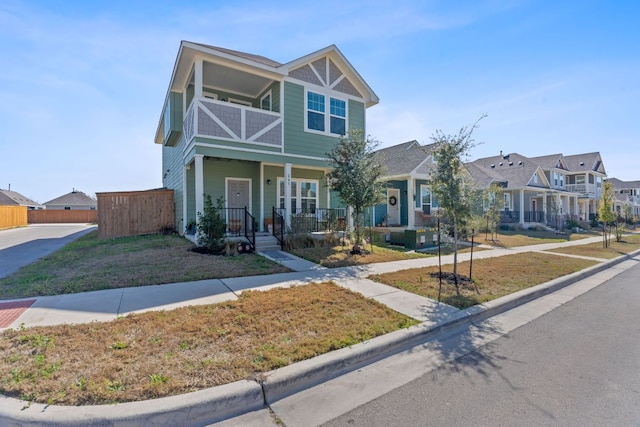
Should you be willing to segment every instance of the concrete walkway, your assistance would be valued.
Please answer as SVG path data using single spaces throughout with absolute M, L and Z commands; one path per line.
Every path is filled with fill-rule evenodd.
M 263 383 L 244 381 L 189 394 L 191 401 L 182 396 L 128 404 L 119 404 L 117 417 L 108 408 L 112 406 L 83 407 L 81 411 L 74 411 L 67 408 L 33 404 L 34 409 L 21 413 L 22 404 L 17 400 L 0 396 L 0 426 L 15 417 L 25 423 L 28 417 L 45 420 L 52 425 L 79 424 L 99 424 L 106 420 L 132 425 L 162 415 L 156 422 L 160 425 L 168 425 L 185 419 L 186 414 L 197 418 L 199 423 L 222 419 L 264 407 L 264 402 L 276 400 L 329 378 L 357 368 L 414 343 L 425 340 L 430 332 L 460 322 L 493 315 L 606 269 L 631 257 L 624 256 L 614 260 L 594 259 L 601 262 L 594 267 L 494 301 L 462 311 L 447 305 L 367 279 L 368 275 L 392 272 L 412 268 L 437 265 L 437 257 L 407 260 L 332 269 L 324 268 L 281 251 L 270 251 L 264 255 L 297 271 L 270 275 L 210 280 L 32 298 L 0 302 L 0 323 L 4 304 L 6 311 L 11 310 L 13 318 L 4 327 L 47 325 L 112 320 L 121 315 L 152 310 L 166 310 L 187 305 L 209 304 L 234 299 L 243 291 L 305 284 L 329 280 L 382 303 L 397 311 L 422 321 L 421 325 L 383 336 L 362 344 L 334 352 L 269 373 L 268 380 Z M 492 249 L 474 252 L 474 259 L 479 259 L 600 242 L 601 236 L 578 240 L 504 249 Z M 458 256 L 459 261 L 468 260 L 471 254 L 465 253 Z M 443 264 L 453 262 L 451 255 L 442 257 Z

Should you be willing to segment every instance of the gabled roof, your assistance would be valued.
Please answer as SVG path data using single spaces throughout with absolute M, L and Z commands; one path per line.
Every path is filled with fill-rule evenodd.
M 510 153 L 505 155 L 501 155 L 482 158 L 466 164 L 469 171 L 474 179 L 477 177 L 480 183 L 484 182 L 487 186 L 492 182 L 502 182 L 507 184 L 507 188 L 513 189 L 529 187 L 538 187 L 542 188 L 550 186 L 549 185 L 539 164 L 531 159 L 516 153 Z M 533 183 L 534 174 L 538 174 L 539 183 L 537 185 Z
M 607 175 L 599 152 L 592 152 L 590 153 L 586 153 L 566 156 L 564 157 L 569 171 L 572 172 L 597 172 Z
M 385 148 L 375 151 L 376 160 L 383 166 L 384 170 L 383 174 L 386 176 L 399 176 L 408 175 L 412 173 L 428 174 L 431 168 L 428 161 L 436 144 L 429 144 L 422 147 L 416 140 Z M 424 166 L 424 170 L 418 171 L 421 166 Z
M 84 193 L 78 190 L 73 189 L 73 191 L 44 203 L 45 206 L 53 205 L 58 206 L 64 205 L 65 206 L 97 206 L 97 201 Z
M 15 191 L 7 190 L 0 189 L 0 205 L 30 206 L 33 207 L 41 207 L 42 205 L 30 199 Z
M 559 169 L 568 170 L 565 162 L 564 157 L 560 152 L 559 154 L 555 154 L 543 156 L 531 157 L 531 161 L 535 162 L 545 169 Z
M 284 64 L 262 56 L 215 46 L 182 40 L 180 45 L 173 69 L 156 132 L 155 142 L 160 144 L 162 133 L 161 127 L 170 92 L 182 92 L 184 88 L 192 77 L 193 65 L 197 58 L 204 60 L 203 85 L 207 85 L 206 78 L 215 74 L 217 79 L 223 79 L 225 83 L 223 88 L 231 92 L 253 97 L 257 96 L 273 81 L 282 81 L 289 76 L 291 71 L 322 58 L 327 57 L 344 73 L 347 78 L 334 81 L 335 86 L 351 82 L 367 107 L 377 104 L 380 100 L 370 87 L 334 44 Z
M 616 178 L 607 178 L 607 181 L 611 183 L 616 190 L 627 189 L 640 189 L 640 181 L 623 181 Z

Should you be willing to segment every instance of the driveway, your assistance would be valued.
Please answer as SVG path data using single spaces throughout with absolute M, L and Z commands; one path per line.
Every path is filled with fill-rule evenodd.
M 97 229 L 97 225 L 87 224 L 33 224 L 25 227 L 0 231 L 0 278 L 6 277 L 21 268 L 59 249 L 68 243 L 89 232 Z

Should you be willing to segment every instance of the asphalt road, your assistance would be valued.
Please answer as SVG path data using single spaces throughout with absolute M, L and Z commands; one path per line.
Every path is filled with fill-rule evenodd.
M 484 426 L 640 426 L 640 263 L 606 282 L 542 316 L 511 331 L 506 335 L 492 341 L 415 379 L 324 424 L 330 426 L 453 426 L 463 425 Z M 466 339 L 457 335 L 458 345 L 464 345 Z M 447 340 L 457 340 L 455 335 Z
M 94 224 L 33 224 L 25 227 L 0 231 L 0 278 L 7 276 L 21 268 L 59 249 L 68 243 L 96 228 Z

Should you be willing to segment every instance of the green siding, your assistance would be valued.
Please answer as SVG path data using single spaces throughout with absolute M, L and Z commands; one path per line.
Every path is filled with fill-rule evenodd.
M 280 112 L 280 82 L 274 82 L 257 97 L 257 103 L 256 108 L 261 108 L 260 101 L 263 96 L 271 89 L 272 110 L 270 111 Z
M 184 228 L 183 211 L 183 166 L 181 152 L 181 148 L 166 146 L 162 146 L 162 156 L 163 164 L 162 168 L 163 180 L 163 187 L 174 190 L 175 222 L 175 228 L 182 232 Z
M 348 107 L 348 114 L 349 128 L 354 129 L 365 130 L 365 112 L 364 103 L 352 100 L 349 100 Z
M 333 148 L 338 143 L 340 138 L 336 137 L 305 132 L 304 127 L 305 102 L 304 95 L 304 87 L 290 82 L 285 82 L 284 100 L 284 149 L 285 153 L 304 155 L 324 158 Z M 348 100 L 348 120 L 350 129 L 364 129 L 365 125 L 365 110 L 363 102 Z
M 284 101 L 284 149 L 285 153 L 303 155 L 326 158 L 327 153 L 329 153 L 338 142 L 339 138 L 305 132 L 304 129 L 304 87 L 290 82 L 285 82 Z
M 204 193 L 211 196 L 214 202 L 219 197 L 225 197 L 226 186 L 225 178 L 247 179 L 251 179 L 251 214 L 259 219 L 260 205 L 260 171 L 258 163 L 239 161 L 235 161 L 212 159 L 205 159 L 203 163 L 204 187 Z

